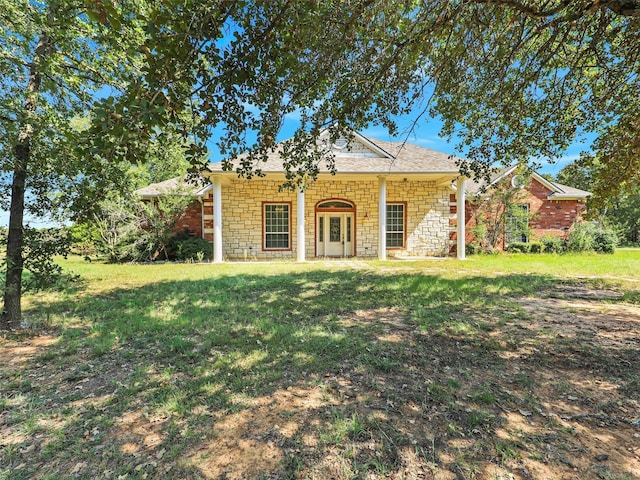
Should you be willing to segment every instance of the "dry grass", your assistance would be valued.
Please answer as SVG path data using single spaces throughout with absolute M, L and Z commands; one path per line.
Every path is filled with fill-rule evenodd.
M 597 261 L 631 264 L 633 271 L 612 270 L 604 280 L 592 264 L 569 271 L 558 259 L 555 271 L 535 272 L 535 258 L 527 266 L 522 257 L 473 259 L 468 262 L 347 263 L 269 264 L 119 266 L 70 262 L 85 280 L 71 289 L 27 298 L 27 316 L 33 328 L 21 336 L 0 341 L 0 478 L 243 478 L 552 479 L 640 479 L 640 426 L 634 423 L 640 413 L 640 317 L 639 295 L 640 253 L 616 257 L 597 257 Z

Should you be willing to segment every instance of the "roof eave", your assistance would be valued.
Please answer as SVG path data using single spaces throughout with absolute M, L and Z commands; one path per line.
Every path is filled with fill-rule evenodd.
M 338 171 L 334 173 L 326 171 L 322 171 L 317 175 L 329 175 L 333 176 L 344 175 L 375 175 L 379 176 L 388 175 L 436 175 L 451 175 L 456 177 L 460 176 L 460 172 L 457 170 L 430 170 L 426 171 Z M 210 171 L 202 174 L 208 177 L 218 175 L 233 176 L 237 175 L 235 171 Z M 264 175 L 285 175 L 286 171 L 263 171 Z
M 584 194 L 580 195 L 574 194 L 565 194 L 553 193 L 547 196 L 548 201 L 549 200 L 585 200 L 592 194 Z

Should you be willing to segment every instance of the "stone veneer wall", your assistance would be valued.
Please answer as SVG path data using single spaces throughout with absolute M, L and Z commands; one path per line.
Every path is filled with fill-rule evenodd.
M 253 259 L 296 258 L 297 244 L 297 207 L 296 194 L 292 192 L 278 192 L 281 182 L 264 179 L 245 180 L 233 179 L 222 185 L 222 198 L 223 220 L 222 224 L 223 254 L 226 259 Z M 448 254 L 450 247 L 451 215 L 449 211 L 449 188 L 437 187 L 433 182 L 405 181 L 397 182 L 387 180 L 387 199 L 389 203 L 406 202 L 407 234 L 405 250 L 390 249 L 387 254 L 426 255 L 439 256 Z M 315 258 L 315 206 L 319 201 L 329 199 L 343 199 L 355 204 L 355 252 L 358 257 L 376 257 L 378 253 L 378 180 L 347 181 L 331 179 L 318 181 L 305 191 L 306 245 L 306 258 Z M 291 250 L 281 251 L 263 251 L 262 202 L 291 202 Z M 213 212 L 211 192 L 204 200 L 205 239 L 212 241 L 213 236 Z
M 406 201 L 407 217 L 407 233 L 405 254 L 419 256 L 445 256 L 449 254 L 450 246 L 451 216 L 450 209 L 449 188 L 437 187 L 435 182 L 403 181 L 401 182 L 387 182 L 387 203 Z M 388 254 L 392 255 L 394 251 L 390 250 Z

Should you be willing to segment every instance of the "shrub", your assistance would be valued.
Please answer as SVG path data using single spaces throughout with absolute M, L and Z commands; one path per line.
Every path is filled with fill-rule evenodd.
M 544 253 L 562 253 L 565 249 L 565 242 L 560 238 L 550 235 L 546 235 L 541 238 L 541 242 L 543 249 Z
M 478 244 L 466 244 L 465 249 L 467 255 L 471 255 L 480 254 L 482 253 L 482 246 Z
M 531 248 L 531 244 L 523 242 L 511 242 L 507 247 L 507 252 L 514 253 L 529 253 Z
M 180 239 L 175 242 L 175 256 L 177 260 L 192 260 L 211 259 L 212 249 L 211 245 L 207 240 L 200 238 L 188 238 L 184 239 Z
M 593 250 L 593 246 L 596 227 L 593 223 L 584 222 L 574 224 L 567 241 L 567 250 L 574 252 L 584 252 Z
M 578 252 L 589 251 L 594 251 L 598 253 L 613 253 L 618 240 L 618 236 L 614 229 L 599 224 L 587 222 L 575 224 L 569 236 L 567 244 L 567 250 Z
M 613 229 L 609 228 L 602 228 L 595 231 L 594 235 L 593 244 L 593 249 L 598 253 L 614 253 L 618 240 L 618 235 Z
M 542 243 L 538 242 L 533 242 L 529 244 L 530 246 L 530 253 L 541 253 L 543 249 L 543 247 Z

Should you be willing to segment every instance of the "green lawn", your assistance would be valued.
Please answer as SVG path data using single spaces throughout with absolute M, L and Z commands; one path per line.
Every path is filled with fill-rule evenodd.
M 295 263 L 111 265 L 71 258 L 60 263 L 81 277 L 61 291 L 27 296 L 24 307 L 30 333 L 0 341 L 0 478 L 421 478 L 453 479 L 530 478 L 632 479 L 640 477 L 636 419 L 640 404 L 640 250 L 620 250 L 614 255 L 519 255 L 470 257 L 467 261 L 445 260 L 370 262 L 360 261 Z

